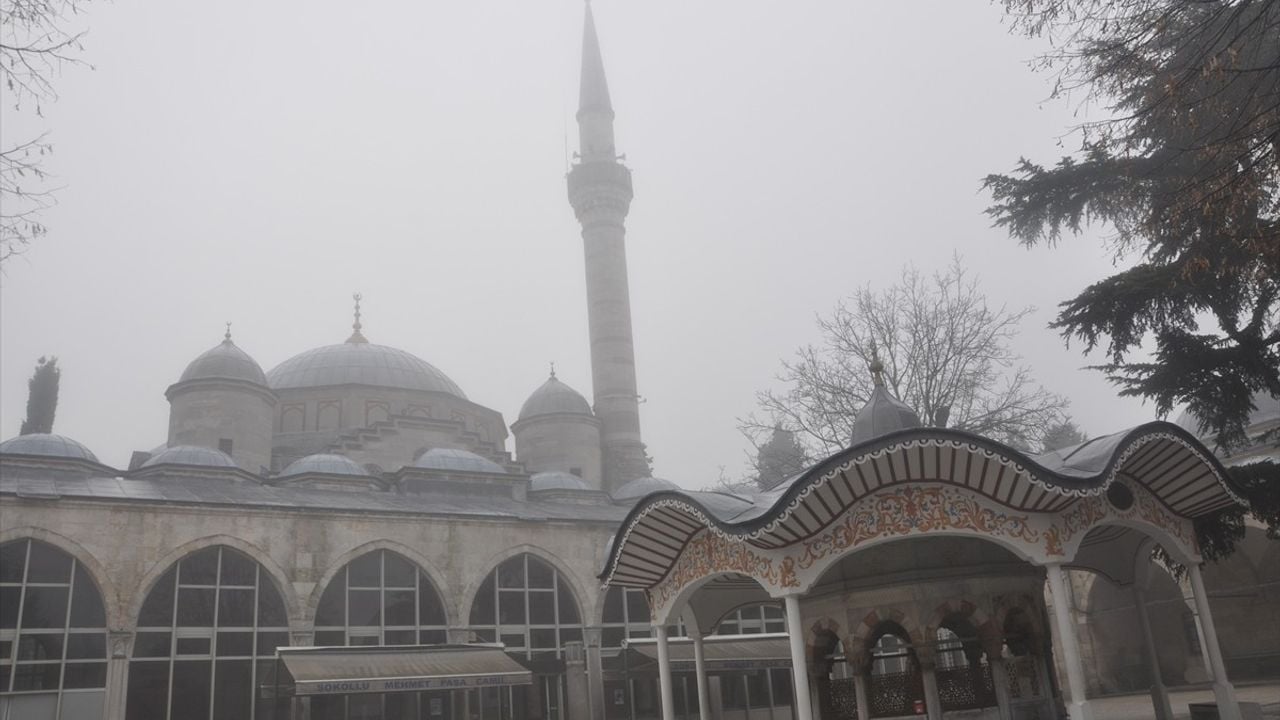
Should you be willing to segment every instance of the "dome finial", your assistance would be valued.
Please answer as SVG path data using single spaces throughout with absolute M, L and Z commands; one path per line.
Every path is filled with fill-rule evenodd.
M 879 357 L 877 345 L 873 337 L 870 343 L 870 350 L 871 358 L 868 367 L 873 376 L 873 381 L 876 386 L 884 386 L 883 375 L 884 366 Z
M 231 327 L 232 323 L 229 321 L 225 322 L 226 330 L 224 336 L 224 342 L 232 342 Z
M 556 376 L 555 367 L 555 362 L 551 360 L 550 365 L 550 378 L 555 380 Z
M 352 295 L 354 302 L 354 313 L 353 332 L 346 342 L 349 343 L 366 343 L 368 342 L 361 332 L 362 328 L 360 304 L 362 299 L 362 294 L 357 292 Z

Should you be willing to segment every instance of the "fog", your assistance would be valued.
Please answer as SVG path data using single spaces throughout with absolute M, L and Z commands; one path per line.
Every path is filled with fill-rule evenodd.
M 60 203 L 43 217 L 50 233 L 6 267 L 0 283 L 0 437 L 16 435 L 25 411 L 27 379 L 39 355 L 57 354 L 64 372 L 55 431 L 76 438 L 116 467 L 165 441 L 168 409 L 163 393 L 192 358 L 220 341 L 227 320 L 237 343 L 267 369 L 297 353 L 350 335 L 352 292 L 363 292 L 363 331 L 370 341 L 406 349 L 445 371 L 474 401 L 502 412 L 509 425 L 554 360 L 559 378 L 591 397 L 582 244 L 563 179 L 573 149 L 583 5 L 579 0 L 492 0 L 482 3 L 165 3 L 117 0 L 89 6 L 83 68 L 66 67 L 42 119 L 4 107 L 4 143 L 49 129 Z M 747 445 L 735 426 L 797 346 L 818 339 L 813 317 L 864 283 L 882 288 L 906 262 L 931 271 L 961 254 L 996 305 L 1035 306 L 1016 345 L 1043 384 L 1072 398 L 1072 416 L 1090 436 L 1151 420 L 1153 408 L 1121 398 L 1080 352 L 1046 327 L 1057 304 L 1114 269 L 1099 233 L 1051 248 L 1022 249 L 983 214 L 982 175 L 1011 169 L 1021 155 L 1047 163 L 1078 145 L 1079 101 L 1047 100 L 1053 79 L 1026 66 L 1043 46 L 1009 34 L 999 7 L 983 3 L 898 3 L 599 0 L 593 5 L 616 115 L 617 141 L 636 183 L 627 236 L 643 435 L 658 475 L 695 488 L 747 469 Z

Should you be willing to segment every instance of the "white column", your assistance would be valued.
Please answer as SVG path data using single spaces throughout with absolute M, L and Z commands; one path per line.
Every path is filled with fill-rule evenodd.
M 856 702 L 857 706 L 858 720 L 870 720 L 869 694 L 868 691 L 868 675 L 864 672 L 858 672 L 854 677 Z
M 1241 716 L 1234 689 L 1228 679 L 1217 635 L 1199 565 L 1189 564 L 1188 568 L 1199 619 L 1204 638 L 1204 649 L 1209 659 L 1213 676 L 1213 687 L 1220 718 L 1224 720 L 1240 720 Z
M 791 656 L 793 667 L 794 693 L 793 691 L 794 720 L 813 720 L 808 681 L 807 661 L 805 649 L 804 632 L 801 619 L 798 595 L 792 594 L 784 597 L 787 627 L 789 636 Z
M 924 690 L 927 716 L 930 720 L 942 720 L 943 716 L 942 704 L 936 678 L 936 665 L 934 657 L 930 657 L 927 661 L 921 661 L 923 686 Z M 917 657 L 921 654 L 917 650 Z
M 1132 591 L 1141 629 L 1151 677 L 1151 694 L 1156 720 L 1173 720 L 1173 714 L 1168 695 L 1167 689 L 1163 682 L 1159 664 L 1158 654 L 1151 628 L 1148 610 L 1145 599 L 1145 594 L 1140 586 L 1135 584 Z
M 1070 700 L 1068 704 L 1068 712 L 1071 720 L 1092 720 L 1093 714 L 1086 695 L 1083 669 L 1078 640 L 1070 613 L 1070 601 L 1066 585 L 1065 574 L 1060 564 L 1053 563 L 1046 566 L 1054 613 L 1055 643 L 1060 650 L 1063 661 L 1066 667 Z
M 656 632 L 659 667 L 659 680 L 662 716 L 663 720 L 675 720 L 673 693 L 673 681 L 669 654 L 667 629 L 666 624 L 656 626 Z
M 992 675 L 993 685 L 996 697 L 999 720 L 1011 720 L 1011 707 L 1012 703 L 1009 692 L 1009 684 L 1007 668 L 1003 654 L 1003 644 L 998 637 L 987 644 L 984 650 Z
M 700 631 L 690 628 L 693 639 L 696 685 L 700 720 L 711 720 L 710 695 L 705 663 L 703 638 Z

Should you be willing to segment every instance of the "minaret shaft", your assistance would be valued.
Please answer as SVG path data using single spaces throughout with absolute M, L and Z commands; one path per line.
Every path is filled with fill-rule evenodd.
M 652 474 L 641 437 L 625 243 L 625 220 L 633 194 L 630 171 L 618 161 L 613 142 L 613 113 L 589 4 L 584 29 L 582 80 L 578 118 L 580 133 L 580 160 L 568 175 L 569 198 L 582 228 L 584 247 L 595 414 L 601 423 L 604 489 L 611 491 L 628 481 Z

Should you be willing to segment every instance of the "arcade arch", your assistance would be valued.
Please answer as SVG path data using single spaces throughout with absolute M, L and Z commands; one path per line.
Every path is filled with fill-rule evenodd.
M 80 718 L 100 716 L 103 710 L 108 663 L 106 610 L 98 583 L 80 560 L 50 543 L 31 538 L 19 538 L 0 544 L 0 717 Z
M 137 629 L 129 669 L 126 718 L 151 720 L 197 718 L 221 719 L 261 717 L 270 712 L 255 690 L 268 675 L 277 647 L 290 645 L 288 617 L 282 594 L 266 569 L 252 557 L 228 545 L 211 545 L 186 554 L 163 571 L 144 597 L 137 615 Z

